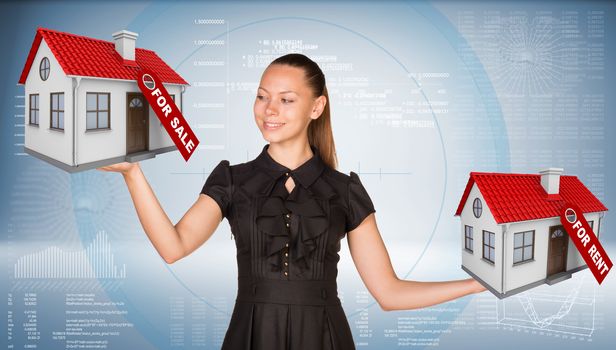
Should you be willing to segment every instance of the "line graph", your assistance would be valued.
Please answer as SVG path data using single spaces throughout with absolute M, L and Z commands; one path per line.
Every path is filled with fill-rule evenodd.
M 524 292 L 506 299 L 496 301 L 496 325 L 514 328 L 521 328 L 543 332 L 567 334 L 573 336 L 590 337 L 594 331 L 596 292 L 596 286 L 584 274 L 571 281 L 558 285 L 541 287 L 536 290 Z

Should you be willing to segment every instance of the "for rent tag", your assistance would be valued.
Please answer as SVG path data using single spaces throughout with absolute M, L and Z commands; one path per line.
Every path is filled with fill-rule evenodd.
M 137 81 L 140 89 L 170 136 L 186 162 L 194 152 L 198 145 L 199 141 L 191 129 L 178 108 L 163 85 L 160 79 L 150 69 L 144 69 L 139 72 Z
M 561 210 L 560 216 L 561 222 L 570 237 L 600 285 L 611 269 L 613 265 L 599 241 L 586 220 L 583 216 L 581 210 L 575 205 L 567 203 Z

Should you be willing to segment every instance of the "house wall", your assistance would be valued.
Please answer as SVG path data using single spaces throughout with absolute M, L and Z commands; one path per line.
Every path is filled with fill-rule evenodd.
M 505 266 L 507 270 L 505 273 L 505 292 L 518 288 L 533 282 L 546 278 L 547 274 L 547 267 L 549 227 L 561 224 L 560 219 L 555 217 L 550 219 L 526 221 L 514 223 L 510 224 L 506 233 L 505 238 L 506 245 L 505 256 L 506 261 Z M 513 265 L 513 261 L 514 233 L 535 230 L 534 259 L 530 261 L 519 264 Z
M 547 276 L 547 271 L 549 240 L 549 228 L 552 226 L 561 225 L 560 218 L 556 217 L 547 219 L 518 222 L 510 224 L 505 235 L 505 292 L 509 291 L 546 278 Z M 534 259 L 530 261 L 513 265 L 514 233 L 528 231 L 535 230 Z M 566 268 L 567 271 L 571 270 L 586 264 L 571 239 L 569 238 Z M 587 220 L 594 220 L 594 228 L 596 229 L 599 215 L 596 213 L 590 213 L 584 215 Z
M 460 215 L 461 221 L 461 235 L 462 265 L 472 272 L 498 292 L 502 292 L 502 227 L 497 224 L 476 184 L 474 184 L 471 189 L 469 196 Z M 494 264 L 487 261 L 482 258 L 483 241 L 482 237 L 484 229 L 495 233 L 495 258 Z M 473 253 L 470 252 L 465 249 L 465 225 L 473 226 Z M 473 201 L 478 197 L 482 202 L 482 213 L 480 217 L 476 218 L 473 213 Z
M 24 146 L 61 162 L 72 165 L 72 151 L 73 125 L 71 117 L 73 109 L 72 90 L 72 81 L 64 73 L 61 67 L 44 40 L 42 40 L 24 84 L 25 101 L 24 120 Z M 57 93 L 64 92 L 64 130 L 51 129 L 50 118 L 50 93 Z M 29 125 L 29 118 L 30 94 L 39 93 L 39 126 Z M 40 78 L 39 69 L 41 61 L 45 57 L 49 58 L 50 70 L 48 79 L 44 81 Z
M 128 92 L 140 92 L 137 82 L 103 79 L 82 78 L 78 91 L 78 114 L 77 125 L 78 163 L 82 164 L 115 157 L 126 155 L 126 108 Z M 110 130 L 86 130 L 86 96 L 87 92 L 110 92 Z M 149 143 L 148 151 L 174 145 L 172 140 L 160 122 L 150 105 L 149 110 Z M 180 99 L 181 87 L 176 85 L 164 85 L 170 94 L 175 94 L 176 103 L 180 108 Z

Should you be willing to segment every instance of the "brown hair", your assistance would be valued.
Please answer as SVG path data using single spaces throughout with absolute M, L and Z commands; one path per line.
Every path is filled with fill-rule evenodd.
M 338 164 L 332 130 L 331 124 L 330 107 L 330 103 L 324 75 L 318 64 L 303 54 L 295 53 L 291 53 L 279 57 L 270 63 L 270 65 L 279 64 L 300 68 L 304 71 L 307 82 L 315 97 L 326 96 L 327 102 L 320 117 L 311 121 L 308 127 L 308 137 L 309 143 L 317 148 L 323 161 L 331 168 L 336 169 Z

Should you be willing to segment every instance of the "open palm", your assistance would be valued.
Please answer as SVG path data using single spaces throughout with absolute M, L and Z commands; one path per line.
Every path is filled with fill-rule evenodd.
M 113 172 L 126 173 L 138 166 L 138 163 L 122 162 L 107 166 L 105 166 L 97 168 L 97 170 Z

